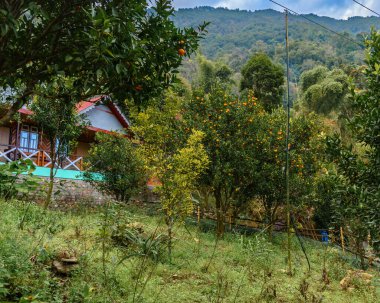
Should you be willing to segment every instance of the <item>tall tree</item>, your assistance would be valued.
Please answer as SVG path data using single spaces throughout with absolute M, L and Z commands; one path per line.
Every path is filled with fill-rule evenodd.
M 252 180 L 257 162 L 254 154 L 256 149 L 252 148 L 256 143 L 248 129 L 259 129 L 262 121 L 261 116 L 263 112 L 262 106 L 257 102 L 256 98 L 251 96 L 245 100 L 239 100 L 235 97 L 230 95 L 223 86 L 215 85 L 208 95 L 201 91 L 196 91 L 192 99 L 184 108 L 184 119 L 190 128 L 197 128 L 205 133 L 205 137 L 204 144 L 210 160 L 210 165 L 200 180 L 201 185 L 209 189 L 214 197 L 217 217 L 217 235 L 222 235 L 224 231 L 224 224 L 225 216 L 233 204 L 243 198 L 241 194 L 244 187 Z
M 208 60 L 202 56 L 197 57 L 198 68 L 198 72 L 197 77 L 195 81 L 195 86 L 202 89 L 205 93 L 209 93 L 214 85 L 218 82 L 228 86 L 229 86 L 234 82 L 231 78 L 232 74 L 232 70 L 228 66 L 221 62 L 215 62 Z
M 217 231 L 219 235 L 223 233 L 225 217 L 227 212 L 233 207 L 238 211 L 246 208 L 248 202 L 256 197 L 264 206 L 266 221 L 270 227 L 277 218 L 277 210 L 285 203 L 285 182 L 283 169 L 285 161 L 285 135 L 286 115 L 282 108 L 269 112 L 265 111 L 260 100 L 251 95 L 241 101 L 230 95 L 221 87 L 216 87 L 207 96 L 200 92 L 196 92 L 193 99 L 186 105 L 184 112 L 185 121 L 192 127 L 197 127 L 206 134 L 204 144 L 211 163 L 200 181 L 202 185 L 208 187 L 212 192 L 214 198 L 218 222 Z M 298 202 L 309 192 L 315 173 L 318 168 L 318 157 L 321 145 L 321 141 L 319 137 L 320 126 L 314 114 L 306 117 L 296 117 L 293 122 L 293 130 L 291 145 L 291 173 L 292 199 Z
M 349 82 L 348 77 L 342 69 L 334 69 L 330 71 L 325 67 L 321 66 L 317 66 L 311 70 L 304 72 L 301 76 L 300 85 L 302 93 L 302 100 L 307 109 L 322 114 L 326 115 L 335 110 L 339 110 L 341 106 L 345 101 L 349 92 Z
M 255 96 L 263 103 L 265 110 L 270 110 L 280 105 L 282 101 L 283 92 L 284 92 L 283 86 L 284 82 L 284 72 L 282 66 L 273 63 L 269 57 L 266 54 L 260 53 L 252 56 L 241 70 L 242 78 L 240 88 L 242 90 L 253 90 Z
M 338 135 L 328 139 L 328 149 L 331 157 L 337 165 L 337 174 L 339 194 L 334 196 L 334 206 L 336 222 L 342 224 L 353 233 L 359 254 L 364 267 L 364 253 L 363 244 L 369 232 L 373 241 L 379 243 L 380 237 L 380 216 L 378 210 L 380 206 L 380 80 L 380 33 L 372 29 L 370 37 L 365 41 L 367 49 L 365 76 L 365 89 L 357 91 L 352 87 L 352 108 L 353 114 L 348 122 L 355 143 L 345 147 Z
M 76 108 L 77 102 L 77 95 L 73 94 L 73 84 L 74 80 L 59 76 L 53 81 L 38 87 L 38 93 L 34 97 L 30 107 L 33 112 L 33 119 L 39 126 L 42 130 L 43 136 L 47 138 L 49 142 L 50 172 L 49 179 L 49 183 L 45 205 L 46 209 L 49 206 L 52 196 L 54 184 L 54 177 L 59 167 L 61 167 L 64 160 L 71 152 L 76 144 L 76 140 L 79 136 L 86 122 L 78 115 Z
M 198 32 L 192 28 L 178 29 L 171 19 L 173 8 L 170 0 L 158 0 L 151 6 L 148 1 L 128 0 L 115 1 L 99 0 L 63 0 L 53 1 L 31 0 L 18 0 L 14 1 L 0 1 L 0 87 L 11 92 L 8 97 L 10 108 L 0 119 L 0 125 L 4 123 L 34 95 L 38 94 L 37 86 L 42 83 L 52 82 L 57 75 L 64 75 L 75 80 L 72 89 L 83 97 L 102 94 L 111 95 L 116 102 L 122 102 L 127 98 L 132 99 L 136 105 L 142 107 L 152 100 L 151 96 L 158 94 L 174 80 L 176 71 L 184 56 L 189 56 L 197 46 L 205 26 L 200 26 Z

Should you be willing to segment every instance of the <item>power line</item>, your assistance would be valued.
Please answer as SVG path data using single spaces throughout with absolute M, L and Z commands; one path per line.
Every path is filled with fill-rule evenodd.
M 287 10 L 293 14 L 301 17 L 309 21 L 310 22 L 315 24 L 325 29 L 326 30 L 331 32 L 345 39 L 346 40 L 351 42 L 361 47 L 363 47 L 365 46 L 352 39 L 346 36 L 327 27 L 305 16 L 296 12 L 297 11 L 292 10 L 285 6 L 279 3 L 272 0 L 268 0 L 271 2 Z
M 369 8 L 363 4 L 355 0 L 353 0 L 353 1 L 363 7 L 372 12 L 380 17 L 380 14 L 373 10 Z

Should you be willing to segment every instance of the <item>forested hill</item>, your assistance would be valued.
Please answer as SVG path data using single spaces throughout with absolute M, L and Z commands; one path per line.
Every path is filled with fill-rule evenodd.
M 175 14 L 174 21 L 179 26 L 196 26 L 206 21 L 210 22 L 207 37 L 202 41 L 200 51 L 209 59 L 222 59 L 238 70 L 250 54 L 259 51 L 265 52 L 278 62 L 282 62 L 284 55 L 284 13 L 270 9 L 257 11 L 230 10 L 222 8 L 200 7 L 192 9 L 179 9 Z M 340 37 L 306 20 L 300 16 L 290 15 L 289 20 L 290 50 L 291 63 L 296 77 L 301 72 L 319 63 L 329 66 L 357 63 L 361 63 L 363 51 L 359 46 Z M 371 26 L 380 28 L 380 17 L 353 17 L 346 20 L 341 20 L 309 14 L 306 17 L 345 35 L 359 42 L 363 39 L 363 33 L 369 33 Z

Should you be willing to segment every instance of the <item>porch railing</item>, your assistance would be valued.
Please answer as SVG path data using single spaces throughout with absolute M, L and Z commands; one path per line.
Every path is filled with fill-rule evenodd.
M 8 145 L 0 145 L 0 162 L 9 162 L 22 159 L 31 159 L 36 166 L 45 167 L 52 167 L 52 160 L 48 151 L 30 148 L 26 148 L 18 146 Z M 60 157 L 59 161 L 55 162 L 55 167 L 60 169 L 69 170 L 74 170 L 81 171 L 83 168 L 83 156 L 71 155 L 67 156 Z

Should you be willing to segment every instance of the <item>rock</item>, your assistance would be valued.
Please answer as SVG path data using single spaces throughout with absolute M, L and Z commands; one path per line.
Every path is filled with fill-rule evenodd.
M 346 290 L 351 291 L 356 287 L 353 283 L 354 279 L 358 279 L 364 283 L 365 284 L 370 284 L 373 277 L 373 275 L 365 272 L 362 270 L 355 270 L 357 271 L 348 270 L 346 276 L 340 281 L 340 285 L 342 289 Z
M 76 257 L 73 257 L 69 258 L 61 258 L 61 260 L 63 263 L 70 264 L 78 264 L 78 261 Z
M 67 274 L 67 268 L 60 262 L 56 260 L 54 260 L 52 264 L 53 267 L 56 272 L 60 274 Z
M 70 263 L 66 264 L 62 262 L 55 260 L 52 262 L 52 266 L 55 271 L 59 274 L 64 275 L 69 275 L 71 271 L 72 271 L 77 268 L 78 268 L 78 264 L 76 263 Z

